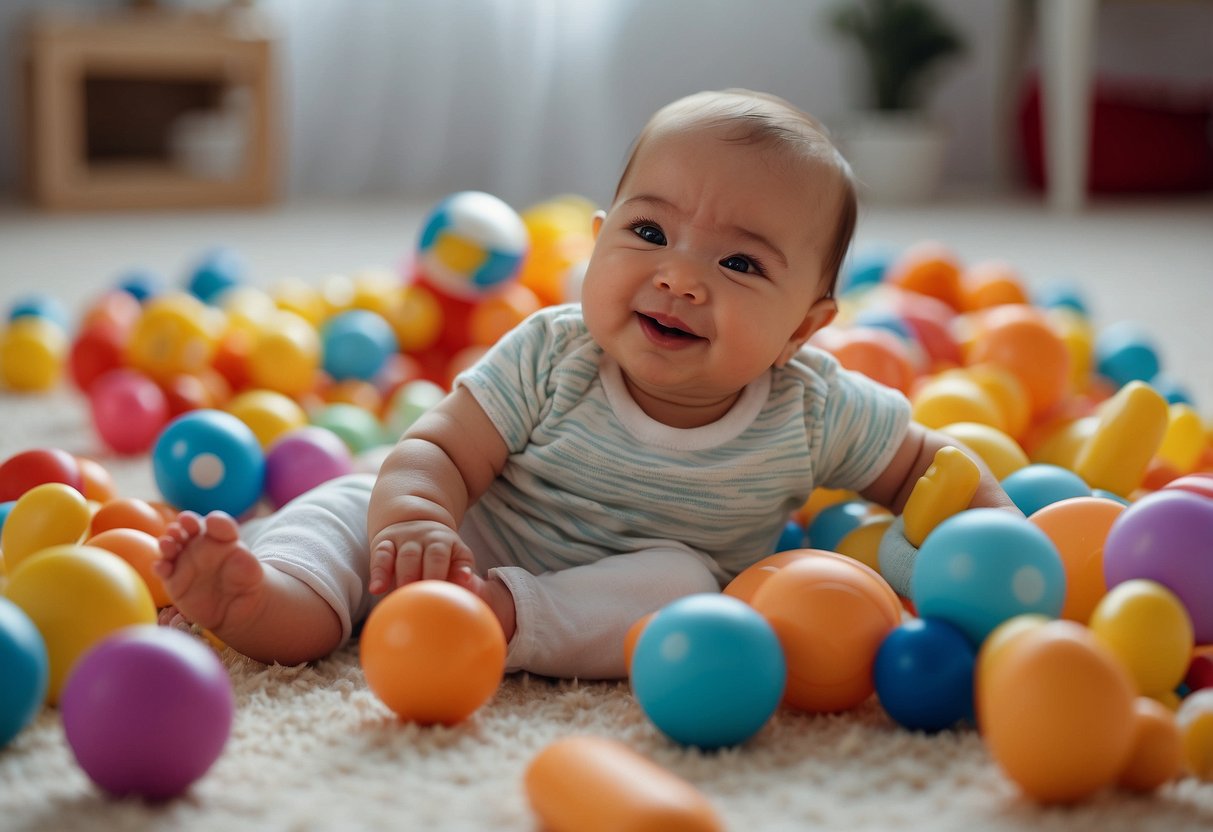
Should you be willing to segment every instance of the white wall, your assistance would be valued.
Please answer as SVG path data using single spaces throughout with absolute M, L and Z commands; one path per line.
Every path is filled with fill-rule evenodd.
M 262 0 L 259 6 L 277 17 L 283 34 L 282 67 L 288 126 L 287 180 L 291 194 L 340 194 L 400 191 L 442 193 L 469 186 L 490 190 L 517 204 L 568 190 L 606 199 L 628 142 L 653 109 L 679 95 L 707 87 L 746 86 L 781 94 L 830 123 L 853 105 L 856 78 L 851 53 L 834 39 L 824 19 L 832 0 L 487 0 Z M 969 39 L 968 53 L 942 75 L 931 108 L 950 125 L 954 140 L 946 174 L 953 184 L 990 185 L 1000 171 L 997 89 L 1003 49 L 1004 14 L 1019 0 L 935 0 Z M 1213 85 L 1213 2 L 1106 2 L 1100 11 L 1098 39 L 1099 70 L 1111 75 Z M 19 20 L 38 0 L 0 0 L 0 37 L 6 59 L 0 67 L 0 190 L 13 186 L 19 170 L 12 40 Z M 74 5 L 114 5 L 113 0 L 77 0 Z

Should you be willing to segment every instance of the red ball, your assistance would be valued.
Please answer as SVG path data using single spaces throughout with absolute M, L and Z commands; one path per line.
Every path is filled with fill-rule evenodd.
M 169 405 L 165 394 L 155 382 L 136 370 L 123 368 L 110 371 L 95 381 L 90 391 L 90 398 L 94 425 L 101 439 L 118 453 L 133 454 L 142 453 L 150 448 L 169 419 Z
M 83 494 L 84 486 L 79 464 L 74 456 L 60 449 L 40 448 L 21 452 L 10 457 L 0 466 L 0 503 L 16 500 L 27 491 L 35 486 L 54 482 L 67 484 Z
M 68 361 L 71 378 L 80 391 L 87 393 L 93 382 L 106 372 L 123 366 L 126 340 L 126 333 L 115 325 L 99 323 L 82 330 L 71 345 Z

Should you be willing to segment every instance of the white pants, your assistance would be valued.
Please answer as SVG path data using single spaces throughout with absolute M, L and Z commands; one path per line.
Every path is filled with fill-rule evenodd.
M 535 575 L 511 564 L 508 557 L 467 522 L 459 533 L 475 554 L 477 570 L 487 578 L 501 580 L 513 595 L 518 623 L 507 654 L 507 671 L 523 670 L 563 678 L 620 678 L 626 676 L 622 642 L 629 627 L 639 618 L 691 593 L 719 591 L 723 577 L 713 560 L 679 543 L 606 557 L 591 564 Z M 246 542 L 261 561 L 303 581 L 329 603 L 341 620 L 344 643 L 369 613 L 379 598 L 369 593 L 369 546 L 367 516 L 374 476 L 358 474 L 330 481 L 295 499 L 272 515 L 250 521 L 241 529 Z

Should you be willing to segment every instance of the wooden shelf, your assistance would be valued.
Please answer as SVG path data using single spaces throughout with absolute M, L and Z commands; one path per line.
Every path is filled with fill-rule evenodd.
M 263 22 L 245 10 L 207 16 L 155 10 L 82 16 L 44 15 L 34 18 L 25 39 L 27 186 L 36 204 L 54 210 L 129 209 L 255 205 L 270 202 L 276 193 L 279 152 L 277 96 L 273 65 L 274 42 Z M 239 156 L 221 174 L 198 175 L 173 150 L 172 132 L 182 117 L 230 119 Z M 224 101 L 240 101 L 239 111 L 220 109 Z

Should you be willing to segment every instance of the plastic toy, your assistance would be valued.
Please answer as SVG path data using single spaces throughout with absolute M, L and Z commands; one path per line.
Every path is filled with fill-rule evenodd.
M 99 534 L 110 529 L 125 528 L 136 529 L 157 538 L 162 533 L 167 525 L 165 519 L 157 509 L 149 503 L 139 498 L 120 497 L 103 503 L 93 515 L 89 535 Z
M 316 383 L 317 372 L 320 368 L 321 350 L 319 334 L 310 322 L 294 313 L 281 310 L 264 323 L 248 354 L 247 365 L 249 380 L 253 387 L 272 390 L 291 396 L 299 396 L 312 390 Z
M 847 295 L 869 289 L 883 281 L 890 263 L 895 256 L 895 252 L 884 248 L 871 247 L 852 251 L 844 263 L 839 279 L 838 292 L 840 296 Z
M 1056 547 L 1039 528 L 1007 511 L 989 508 L 969 509 L 943 521 L 922 544 L 911 580 L 911 594 L 920 616 L 940 618 L 958 627 L 976 647 L 1002 621 L 1025 612 L 1057 616 L 1065 598 L 1065 573 Z
M 235 416 L 218 410 L 197 410 L 183 415 L 172 421 L 159 436 L 152 451 L 152 467 L 156 484 L 167 501 L 181 509 L 189 509 L 202 514 L 220 509 L 237 518 L 255 505 L 263 490 L 265 461 L 262 449 L 252 431 Z
M 455 724 L 467 718 L 493 695 L 503 678 L 506 643 L 498 621 L 488 606 L 472 593 L 449 582 L 428 580 L 412 583 L 394 590 L 373 609 L 365 624 L 360 640 L 360 660 L 369 686 L 373 693 L 403 720 L 426 724 Z
M 227 291 L 240 285 L 245 279 L 246 268 L 241 258 L 234 251 L 224 248 L 217 248 L 204 254 L 193 270 L 187 282 L 187 288 L 190 293 L 204 303 L 213 304 Z
M 347 445 L 332 431 L 317 426 L 306 426 L 288 432 L 281 436 L 267 449 L 265 465 L 265 494 L 273 508 L 278 508 L 308 490 L 324 482 L 353 472 L 353 462 Z
M 963 270 L 960 279 L 960 309 L 969 312 L 1007 304 L 1028 304 L 1028 298 L 1021 276 L 1011 264 L 1003 261 L 988 260 L 972 264 Z
M 725 827 L 706 798 L 689 783 L 614 740 L 589 736 L 573 736 L 558 740 L 545 747 L 531 762 L 525 773 L 525 787 L 528 799 L 543 828 L 552 832 L 611 832 L 615 830 L 660 830 L 664 832 L 721 832 Z
M 960 449 L 946 445 L 937 451 L 931 464 L 915 485 L 904 507 L 905 535 L 911 546 L 920 547 L 934 528 L 942 521 L 967 508 L 979 484 L 980 472 L 976 464 Z
M 863 521 L 854 529 L 837 542 L 834 551 L 861 563 L 880 573 L 879 550 L 882 539 L 894 520 L 893 515 L 886 513 L 876 513 Z
M 156 623 L 156 610 L 146 585 L 132 566 L 111 552 L 93 547 L 76 545 L 60 545 L 41 550 L 10 571 L 6 596 L 26 612 L 45 639 L 49 663 L 48 703 L 55 703 L 77 660 L 95 644 L 116 630 L 132 625 Z
M 1206 498 L 1213 499 L 1213 474 L 1197 474 L 1181 477 L 1168 483 L 1163 490 L 1183 490 Z
M 1183 767 L 1183 740 L 1173 711 L 1156 701 L 1147 697 L 1138 697 L 1132 705 L 1133 735 L 1129 762 L 1118 776 L 1116 783 L 1119 787 L 1138 792 L 1149 792 L 1180 777 Z
M 327 429 L 342 439 L 354 455 L 383 443 L 385 439 L 383 426 L 375 415 L 357 406 L 345 403 L 332 403 L 313 413 L 311 421 L 316 426 Z
M 1173 691 L 1183 679 L 1192 653 L 1193 633 L 1190 617 L 1177 597 L 1163 586 L 1152 581 L 1136 579 L 1119 584 L 1111 589 L 1095 608 L 1088 625 L 1092 633 L 1121 660 L 1134 679 L 1138 692 L 1147 696 L 1158 697 Z
M 629 628 L 625 634 L 624 643 L 625 669 L 626 668 L 630 677 L 632 660 L 635 648 L 640 636 L 649 623 L 656 614 L 656 611 L 645 615 L 635 621 Z
M 840 556 L 813 555 L 793 560 L 768 577 L 753 595 L 752 605 L 772 625 L 784 649 L 788 675 L 784 702 L 794 708 L 811 712 L 835 712 L 855 707 L 873 693 L 872 666 L 880 643 L 900 621 L 902 608 L 895 593 L 877 573 L 856 561 Z
M 1065 499 L 1091 496 L 1091 487 L 1073 472 L 1059 466 L 1044 464 L 1031 464 L 1012 473 L 1002 480 L 1001 485 L 1011 499 L 1026 516 L 1030 516 L 1049 505 Z
M 948 728 L 963 719 L 972 720 L 974 716 L 973 678 L 975 658 L 974 648 L 960 631 L 941 620 L 914 618 L 901 624 L 888 634 L 878 650 L 873 668 L 873 679 L 877 695 L 886 712 L 898 723 L 907 729 L 934 732 Z
M 25 316 L 17 319 L 0 333 L 0 381 L 10 389 L 27 392 L 44 391 L 54 387 L 60 379 L 69 349 L 69 342 L 64 330 L 56 323 L 46 318 L 35 316 Z
M 354 378 L 366 380 L 372 379 L 383 366 L 389 355 L 397 351 L 398 347 L 394 332 L 382 316 L 366 310 L 354 309 L 336 315 L 324 324 L 321 331 L 322 357 L 322 368 L 335 380 Z
M 1035 305 L 1044 309 L 1066 309 L 1083 317 L 1089 317 L 1088 304 L 1079 285 L 1072 281 L 1060 279 L 1054 279 L 1035 289 L 1033 299 Z
M 229 736 L 234 716 L 234 699 L 228 672 L 212 650 L 198 640 L 172 628 L 142 626 L 126 628 L 102 641 L 81 658 L 62 692 L 60 706 L 66 738 L 79 764 L 96 784 L 114 797 L 137 796 L 159 801 L 177 796 L 202 777 L 220 755 Z
M 910 338 L 900 338 L 896 335 L 883 329 L 869 326 L 858 326 L 833 332 L 822 341 L 822 346 L 834 355 L 843 367 L 859 372 L 879 382 L 909 395 L 918 374 L 914 355 L 907 344 Z
M 492 345 L 531 314 L 543 307 L 540 298 L 530 289 L 516 282 L 506 286 L 494 294 L 479 301 L 472 311 L 468 321 L 468 332 L 471 344 L 488 347 Z
M 888 515 L 887 510 L 876 504 L 863 500 L 853 500 L 832 505 L 821 510 L 814 518 L 807 528 L 807 535 L 812 548 L 830 551 L 835 551 L 842 540 L 867 522 Z M 804 548 L 802 545 L 794 548 Z
M 1197 411 L 1189 404 L 1170 404 L 1168 411 L 1168 421 L 1167 428 L 1157 452 L 1158 459 L 1168 464 L 1178 473 L 1189 473 L 1195 469 L 1203 452 L 1209 444 L 1202 419 Z
M 87 500 L 101 504 L 117 497 L 117 485 L 113 477 L 107 469 L 95 460 L 86 457 L 76 456 L 81 474 L 83 494 Z
M 1104 543 L 1110 528 L 1126 507 L 1115 500 L 1093 496 L 1073 498 L 1057 501 L 1033 513 L 1029 520 L 1046 534 L 1057 548 L 1065 573 L 1066 594 L 1060 617 L 1086 624 L 1100 599 L 1107 593 L 1103 562 Z
M 89 389 L 92 421 L 98 435 L 114 451 L 124 454 L 138 454 L 148 451 L 169 420 L 169 403 L 161 387 L 140 371 L 129 368 L 119 368 L 105 373 L 94 381 Z
M 794 519 L 789 519 L 785 524 L 775 545 L 775 553 L 798 549 L 807 548 L 807 538 L 806 529 Z
M 1142 578 L 1158 582 L 1175 594 L 1183 604 L 1191 618 L 1196 642 L 1200 644 L 1213 643 L 1213 605 L 1208 602 L 1213 596 L 1213 551 L 1208 543 L 1213 539 L 1213 501 L 1180 489 L 1165 489 L 1142 498 L 1127 508 L 1109 531 L 1104 547 L 1104 569 L 1106 582 L 1110 588 L 1134 578 Z
M 437 204 L 423 223 L 418 244 L 418 260 L 428 282 L 445 294 L 467 300 L 478 299 L 499 289 L 517 277 L 529 245 L 529 235 L 521 217 L 507 204 L 493 195 L 476 191 L 464 191 L 449 196 Z
M 1213 690 L 1205 690 L 1196 692 L 1184 699 L 1176 715 L 1176 720 L 1181 734 L 1185 769 L 1189 773 L 1205 781 L 1213 781 Z
M 351 378 L 343 381 L 335 382 L 325 387 L 322 392 L 323 400 L 329 403 L 344 403 L 354 405 L 375 414 L 379 413 L 383 410 L 384 398 L 376 384 L 369 381 Z
M 166 284 L 162 277 L 149 269 L 135 268 L 125 273 L 117 280 L 116 288 L 129 295 L 141 304 L 164 293 Z
M 1096 378 L 1093 374 L 1095 328 L 1088 319 L 1066 308 L 1052 309 L 1047 314 L 1048 320 L 1061 339 L 1070 358 L 1069 388 L 1071 393 L 1086 393 L 1090 391 Z
M 443 317 L 442 306 L 429 289 L 412 283 L 403 287 L 399 300 L 385 311 L 385 318 L 392 327 L 401 351 L 413 353 L 428 349 L 437 341 L 443 327 Z
M 524 210 L 521 215 L 530 239 L 530 247 L 519 274 L 518 283 L 533 291 L 543 305 L 572 302 L 579 299 L 579 282 L 576 289 L 570 285 L 570 273 L 576 272 L 578 266 L 587 262 L 593 247 L 593 215 L 597 207 L 592 201 L 579 196 L 566 194 L 540 202 Z
M 81 492 L 83 487 L 78 460 L 72 455 L 58 448 L 36 448 L 16 453 L 0 463 L 0 502 L 15 500 L 34 486 L 50 482 L 61 482 Z
M 960 308 L 960 285 L 961 265 L 953 251 L 942 243 L 931 240 L 923 240 L 907 247 L 894 258 L 886 270 L 884 279 L 886 283 L 942 301 L 954 310 Z
M 958 371 L 937 375 L 923 382 L 915 391 L 911 399 L 913 418 L 925 426 L 933 428 L 940 428 L 958 422 L 973 422 L 989 425 L 1002 431 L 1007 424 L 996 400 L 973 379 Z
M 1140 326 L 1131 322 L 1121 321 L 1104 327 L 1098 334 L 1095 340 L 1096 371 L 1118 388 L 1132 381 L 1150 382 L 1158 373 L 1161 368 L 1159 353 L 1152 337 Z
M 130 528 L 117 528 L 104 531 L 87 539 L 85 545 L 107 550 L 117 555 L 133 567 L 146 584 L 154 604 L 158 608 L 166 607 L 172 603 L 160 577 L 153 568 L 162 556 L 157 538 L 145 532 Z
M 55 545 L 81 542 L 89 527 L 91 513 L 84 497 L 79 491 L 61 483 L 46 483 L 29 490 L 17 500 L 0 533 L 0 548 L 3 552 L 6 566 L 11 571 L 16 568 L 28 557 L 44 549 Z
M 1193 692 L 1213 687 L 1213 655 L 1206 654 L 1197 654 L 1192 657 L 1184 677 L 1183 684 L 1189 691 Z
M 297 402 L 284 394 L 269 390 L 260 389 L 242 392 L 229 401 L 224 409 L 239 419 L 250 428 L 263 448 L 267 448 L 282 435 L 307 425 L 307 414 Z
M 1003 772 L 1031 798 L 1045 804 L 1077 802 L 1114 783 L 1132 757 L 1134 736 L 1132 680 L 1116 659 L 1088 630 L 1071 621 L 1052 621 L 1030 629 L 1007 644 L 998 662 L 982 665 L 980 722 L 986 745 Z
M 127 337 L 126 333 L 111 325 L 99 325 L 90 326 L 81 330 L 72 342 L 69 351 L 67 361 L 70 378 L 79 390 L 87 394 L 93 382 L 107 372 L 124 366 Z
M 223 314 L 189 295 L 176 293 L 157 297 L 147 303 L 130 336 L 127 348 L 127 358 L 130 365 L 157 380 L 163 380 L 179 372 L 195 372 L 208 365 L 215 351 L 223 326 Z
M 1169 406 L 1160 395 L 1143 382 L 1130 381 L 1100 407 L 1096 426 L 1076 455 L 1073 470 L 1093 488 L 1104 489 L 1128 498 L 1141 482 L 1146 468 L 1160 446 L 1165 435 L 1169 418 Z
M 8 320 L 12 322 L 28 317 L 42 318 L 56 325 L 62 330 L 66 330 L 70 323 L 67 311 L 59 301 L 53 297 L 40 293 L 32 293 L 21 297 L 12 302 L 9 309 Z
M 34 623 L 20 607 L 0 595 L 0 667 L 4 667 L 5 681 L 0 687 L 0 749 L 4 748 L 22 729 L 32 721 L 42 707 L 48 685 L 49 669 L 46 647 L 42 637 Z
M 966 355 L 969 364 L 992 363 L 1007 370 L 1018 379 L 1024 388 L 1032 416 L 1039 417 L 1056 407 L 1069 392 L 1070 360 L 1068 351 L 1061 338 L 1041 312 L 1026 306 L 1014 305 L 995 307 L 982 314 L 978 328 L 980 334 L 974 340 Z
M 1017 442 L 1007 433 L 988 425 L 971 422 L 959 422 L 943 426 L 939 429 L 941 433 L 962 443 L 981 458 L 996 479 L 1001 480 L 1030 464 L 1029 458 Z
M 141 303 L 125 291 L 115 289 L 105 292 L 92 300 L 86 307 L 81 317 L 80 324 L 81 331 L 96 327 L 110 327 L 126 336 L 132 331 L 143 311 Z
M 746 741 L 765 725 L 780 703 L 786 682 L 786 667 L 780 643 L 770 625 L 752 607 L 733 597 L 717 594 L 700 594 L 682 598 L 660 609 L 640 634 L 630 664 L 632 690 L 643 711 L 660 731 L 678 743 L 709 749 L 736 745 Z
M 816 555 L 839 557 L 836 553 L 813 549 L 802 549 L 782 551 L 762 559 L 746 568 L 732 579 L 723 590 L 724 594 L 729 595 L 747 603 L 752 603 L 753 594 L 769 577 L 788 564 L 800 559 Z

